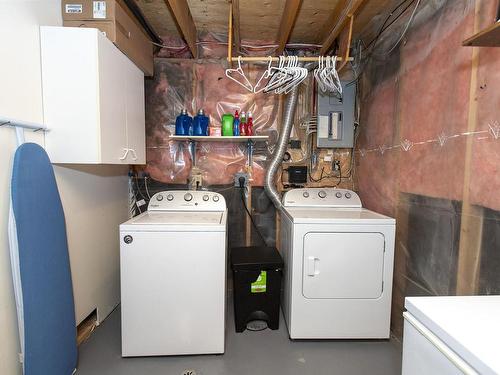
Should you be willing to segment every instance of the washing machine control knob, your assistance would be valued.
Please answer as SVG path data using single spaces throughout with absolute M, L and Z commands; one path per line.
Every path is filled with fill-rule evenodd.
M 304 198 L 308 198 L 309 197 L 309 193 L 306 191 L 307 192 L 303 192 L 303 196 Z
M 321 198 L 325 198 L 327 195 L 325 191 L 323 190 L 322 190 L 318 192 L 318 196 Z
M 209 196 L 207 195 L 203 195 L 203 201 L 208 201 L 209 200 Z
M 341 198 L 342 196 L 343 195 L 339 192 L 338 192 L 334 195 L 338 198 Z
M 162 201 L 163 199 L 163 195 L 160 194 L 156 196 L 156 200 L 158 201 Z
M 346 192 L 345 194 L 345 198 L 350 199 L 352 195 L 350 194 L 352 193 Z
M 175 198 L 174 197 L 172 194 L 168 194 L 167 196 L 167 200 L 170 201 L 171 201 Z
M 215 195 L 213 197 L 213 201 L 216 202 L 220 201 L 219 200 L 219 196 Z
M 186 193 L 184 196 L 184 200 L 186 201 L 190 201 L 194 198 L 193 197 L 191 193 Z

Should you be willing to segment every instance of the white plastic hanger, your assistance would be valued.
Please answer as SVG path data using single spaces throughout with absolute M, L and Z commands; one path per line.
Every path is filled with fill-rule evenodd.
M 269 56 L 269 61 L 267 69 L 266 69 L 257 82 L 253 89 L 254 94 L 255 93 L 259 93 L 263 91 L 266 87 L 266 85 L 262 85 L 264 86 L 260 89 L 258 89 L 263 79 L 268 79 L 271 77 L 272 71 L 271 73 L 272 65 L 272 58 L 273 57 Z
M 281 55 L 279 58 L 279 63 L 278 67 L 271 68 L 273 74 L 266 86 L 264 92 L 269 92 L 281 86 L 290 74 L 285 67 L 285 63 L 286 57 Z
M 232 80 L 249 91 L 253 93 L 253 86 L 248 79 L 245 74 L 241 66 L 241 56 L 238 56 L 238 68 L 236 69 L 232 69 L 230 68 L 225 70 L 225 75 Z M 241 82 L 237 79 L 234 77 L 230 75 L 233 73 L 235 73 L 243 78 L 243 82 Z

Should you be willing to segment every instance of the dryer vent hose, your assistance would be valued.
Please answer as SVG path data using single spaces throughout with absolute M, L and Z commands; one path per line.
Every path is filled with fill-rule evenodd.
M 267 194 L 277 209 L 281 210 L 282 206 L 281 197 L 276 188 L 275 181 L 276 173 L 281 163 L 289 141 L 291 131 L 293 126 L 293 122 L 298 96 L 298 88 L 296 85 L 289 94 L 286 102 L 281 133 L 272 156 L 272 159 L 268 167 L 265 178 L 265 183 L 264 187 Z

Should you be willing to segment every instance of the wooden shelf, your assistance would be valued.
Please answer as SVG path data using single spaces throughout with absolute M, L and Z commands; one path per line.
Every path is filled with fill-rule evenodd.
M 169 137 L 174 140 L 183 141 L 190 141 L 213 142 L 241 142 L 256 141 L 254 142 L 261 141 L 267 141 L 269 137 L 267 136 L 189 136 L 173 135 Z
M 464 46 L 469 46 L 492 47 L 500 47 L 500 21 L 498 21 L 492 25 L 484 30 L 465 40 L 462 44 Z

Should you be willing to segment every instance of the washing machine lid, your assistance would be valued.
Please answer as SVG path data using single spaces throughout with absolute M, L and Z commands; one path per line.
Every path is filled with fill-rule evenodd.
M 390 224 L 395 225 L 395 219 L 363 208 L 350 208 L 296 207 L 285 207 L 285 213 L 289 216 L 293 223 L 305 223 L 342 224 Z
M 450 348 L 455 352 L 479 373 L 484 374 L 500 374 L 500 358 L 498 348 L 498 339 L 500 335 L 500 296 L 451 296 L 449 297 L 408 297 L 405 301 L 405 306 L 409 313 L 417 319 Z
M 220 231 L 225 230 L 227 216 L 226 211 L 147 211 L 135 217 L 120 225 L 120 230 L 137 231 L 164 231 L 168 230 L 179 231 Z

